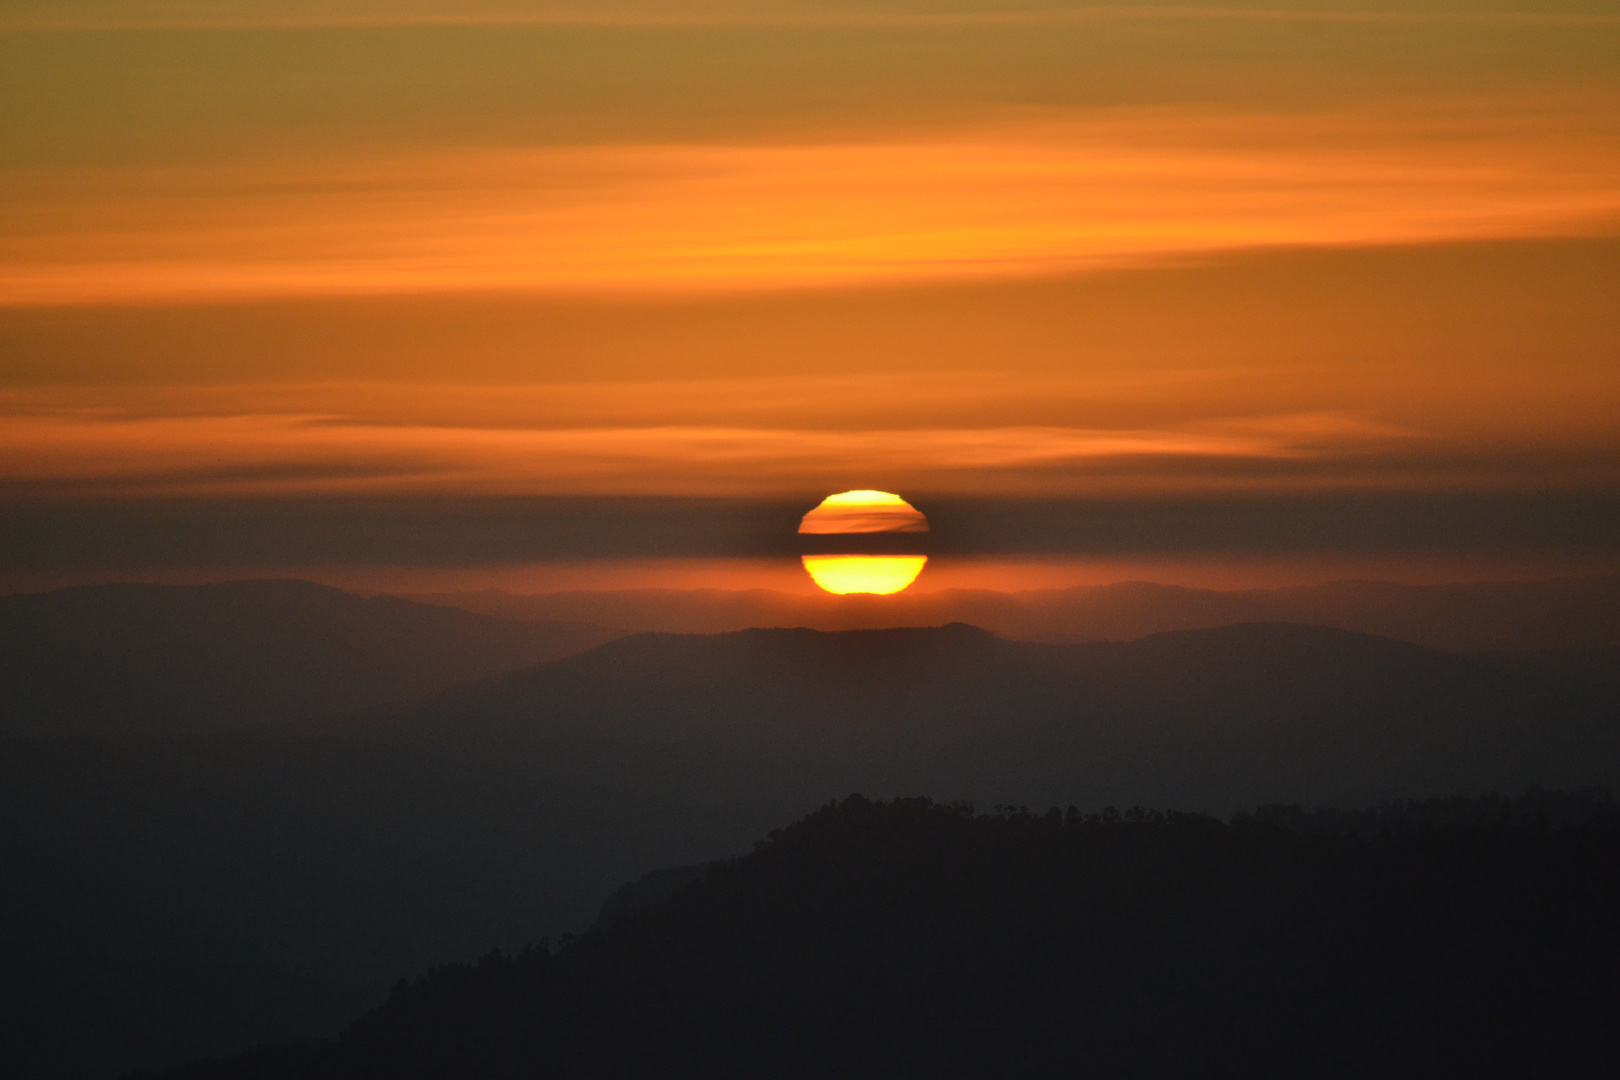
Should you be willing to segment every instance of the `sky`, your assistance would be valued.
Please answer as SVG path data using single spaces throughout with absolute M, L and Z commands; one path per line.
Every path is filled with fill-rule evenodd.
M 830 492 L 898 491 L 931 521 L 932 562 L 917 586 L 1063 584 L 1123 575 L 1206 582 L 1362 575 L 1420 579 L 1620 571 L 1620 2 L 1071 4 L 988 0 L 525 2 L 7 0 L 0 26 L 0 589 L 89 580 L 292 573 L 375 587 L 430 582 L 527 588 L 802 583 L 793 546 L 797 520 Z

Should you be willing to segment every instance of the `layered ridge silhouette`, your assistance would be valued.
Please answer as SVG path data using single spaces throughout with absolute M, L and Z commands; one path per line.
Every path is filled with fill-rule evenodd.
M 1081 790 L 1094 800 L 1230 809 L 1266 799 L 1356 803 L 1416 790 L 1481 790 L 1493 785 L 1594 780 L 1616 760 L 1615 714 L 1600 685 L 1541 672 L 1529 658 L 1458 656 L 1412 644 L 1318 627 L 1268 623 L 1154 635 L 1129 643 L 1061 645 L 1008 641 L 967 625 L 874 631 L 750 630 L 720 635 L 635 634 L 565 661 L 499 677 L 356 722 L 366 737 L 522 748 L 571 742 L 593 754 L 649 755 L 677 774 L 717 785 L 771 775 L 774 790 L 934 790 L 950 797 L 1058 802 Z M 1581 654 L 1595 668 L 1612 654 L 1598 650 Z
M 1620 645 L 1620 575 L 1542 580 L 1413 585 L 1371 581 L 1343 581 L 1287 588 L 1222 591 L 1141 582 L 1008 592 L 954 589 L 875 598 L 798 595 L 768 590 L 633 590 L 515 595 L 500 590 L 422 595 L 419 599 L 515 619 L 582 621 L 637 631 L 717 633 L 763 626 L 800 626 L 828 630 L 967 622 L 1007 637 L 1061 642 L 1126 641 L 1161 632 L 1215 628 L 1241 622 L 1279 621 L 1312 624 L 1394 638 L 1452 651 L 1508 651 L 1602 648 Z
M 613 632 L 578 624 L 519 622 L 386 596 L 362 597 L 302 580 L 265 580 L 189 586 L 105 585 L 0 597 L 0 700 L 0 734 L 168 733 L 222 731 L 335 714 L 407 698 L 465 681 L 579 652 L 617 636 Z
M 1393 797 L 1611 783 L 1620 770 L 1620 725 L 1610 681 L 1568 675 L 1569 658 L 1477 658 L 1321 627 L 1256 623 L 1113 644 L 1063 645 L 1007 641 L 968 625 L 875 631 L 752 630 L 719 636 L 639 634 L 560 660 L 347 716 L 208 735 L 4 739 L 0 746 L 0 946 L 20 958 L 7 972 L 35 1020 L 12 1041 L 37 1076 L 98 1076 L 269 1040 L 321 1034 L 376 1001 L 394 979 L 440 961 L 590 925 L 607 894 L 650 868 L 698 864 L 744 850 L 761 834 L 845 791 L 1035 805 L 1155 805 L 1218 813 L 1269 801 L 1356 805 Z M 180 1001 L 207 1000 L 210 1009 L 147 1017 L 64 994 L 52 1005 L 29 971 L 113 968 Z M 1600 651 L 1578 658 L 1577 674 L 1614 657 Z M 202 972 L 238 971 L 229 987 Z

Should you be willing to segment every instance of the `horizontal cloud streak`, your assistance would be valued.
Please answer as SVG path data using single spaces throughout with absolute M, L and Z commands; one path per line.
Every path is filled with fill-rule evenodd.
M 1369 245 L 1612 232 L 1620 223 L 1620 149 L 1611 102 L 1546 114 L 1482 102 L 1419 110 L 1284 117 L 1148 110 L 1094 111 L 961 129 L 952 137 L 824 144 L 633 146 L 446 151 L 395 159 L 193 169 L 14 170 L 0 175 L 8 206 L 0 249 L 0 304 L 32 305 L 445 291 L 682 292 L 1033 276 L 1254 248 Z
M 1603 490 L 1620 488 L 1620 447 L 1613 430 L 1614 380 L 1568 377 L 1557 395 L 1518 393 L 1483 375 L 1441 397 L 1421 381 L 1404 387 L 1392 373 L 1388 394 L 1402 402 L 1347 407 L 1337 382 L 1313 391 L 1310 374 L 1238 369 L 1074 374 L 972 372 L 504 386 L 356 383 L 181 387 L 36 388 L 0 391 L 0 486 L 16 496 L 170 494 L 222 496 L 373 492 L 705 496 L 816 495 L 849 489 L 1084 496 L 1179 492 L 1398 490 Z M 1281 377 L 1290 384 L 1279 394 L 1263 392 Z
M 1178 462 L 1303 460 L 1325 457 L 1324 444 L 1365 441 L 1369 431 L 1331 418 L 1284 425 L 1237 425 L 1225 432 L 1021 428 L 876 431 L 816 431 L 702 427 L 584 428 L 537 430 L 402 428 L 344 425 L 326 417 L 240 417 L 105 421 L 64 418 L 12 418 L 0 434 L 0 466 L 10 484 L 44 488 L 228 494 L 247 490 L 457 489 L 493 492 L 750 493 L 765 490 L 804 490 L 837 476 L 899 477 L 912 486 L 1004 487 L 1010 475 L 1025 475 L 1024 483 L 1040 487 L 1042 473 L 1109 472 L 1106 463 L 1162 459 Z
M 612 564 L 630 559 L 767 560 L 791 580 L 801 580 L 796 522 L 814 496 L 795 501 L 746 499 L 441 497 L 27 500 L 5 503 L 0 518 L 0 589 L 33 575 L 82 570 L 81 581 L 157 568 L 254 568 L 258 574 L 299 567 L 518 567 L 551 563 L 604 565 L 591 587 L 615 587 Z M 973 558 L 1167 555 L 1195 558 L 1323 553 L 1374 554 L 1498 553 L 1515 557 L 1587 555 L 1586 571 L 1615 567 L 1620 551 L 1620 495 L 1614 494 L 1374 494 L 1065 500 L 918 497 L 934 525 L 928 541 L 942 568 Z M 750 560 L 728 587 L 756 587 L 771 580 L 768 566 Z
M 1174 427 L 1116 429 L 1042 426 L 819 429 L 667 424 L 653 427 L 522 427 L 391 424 L 315 415 L 141 416 L 39 409 L 13 409 L 0 431 L 0 483 L 15 496 L 244 495 L 403 493 L 754 496 L 878 487 L 884 490 L 1079 496 L 1187 493 L 1375 490 L 1598 490 L 1620 488 L 1620 450 L 1605 438 L 1506 446 L 1493 441 L 1406 430 L 1346 414 L 1322 413 L 1191 420 Z

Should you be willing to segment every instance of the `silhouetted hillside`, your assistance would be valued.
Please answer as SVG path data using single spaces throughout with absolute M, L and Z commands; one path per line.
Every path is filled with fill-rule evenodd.
M 1620 647 L 1555 650 L 1546 651 L 1481 653 L 1478 657 L 1497 669 L 1509 671 L 1563 692 L 1583 692 L 1620 699 Z
M 193 974 L 233 966 L 270 985 L 313 987 L 305 1002 L 329 1001 L 326 1029 L 267 992 L 262 1009 L 222 993 L 207 1000 L 245 1010 L 232 1022 L 264 1039 L 318 1034 L 377 1000 L 393 979 L 441 960 L 589 926 L 612 891 L 652 868 L 700 864 L 746 848 L 759 835 L 818 806 L 830 792 L 858 790 L 884 798 L 920 791 L 986 805 L 1159 805 L 1222 813 L 1257 804 L 1358 805 L 1392 797 L 1606 783 L 1620 775 L 1616 700 L 1599 687 L 1379 638 L 1311 627 L 1268 624 L 1160 635 L 1125 644 L 1057 645 L 1006 641 L 969 626 L 829 634 L 806 630 L 757 630 L 719 636 L 637 635 L 564 659 L 334 722 L 214 737 L 7 739 L 0 754 L 0 948 L 129 970 L 150 962 L 149 981 L 176 1002 L 199 1000 Z M 200 1025 L 195 1011 L 152 1022 L 133 1044 L 106 1043 L 102 1071 L 65 1068 L 48 1043 L 24 1043 L 31 1075 L 63 1077 L 176 1060 L 225 1021 Z M 58 999 L 51 1030 L 100 1030 L 123 1023 L 106 1000 Z M 19 986 L 57 985 L 10 969 Z
M 1153 633 L 1214 628 L 1242 622 L 1287 621 L 1373 634 L 1454 651 L 1513 651 L 1620 647 L 1620 575 L 1538 581 L 1421 585 L 1349 581 L 1291 588 L 1220 591 L 1138 582 L 1025 591 L 947 590 L 882 597 L 801 595 L 765 590 L 637 590 L 513 595 L 498 590 L 419 597 L 507 618 L 580 621 L 643 631 L 715 633 L 765 626 L 802 626 L 825 630 L 940 625 L 960 620 L 1011 638 L 1054 641 L 1130 641 Z
M 579 652 L 616 636 L 592 626 L 517 622 L 389 597 L 364 598 L 304 581 L 274 580 L 191 586 L 109 585 L 0 597 L 0 731 L 6 734 L 155 733 L 228 730 L 328 715 L 404 699 L 464 681 Z
M 1573 820 L 1518 825 L 1505 799 L 1475 805 L 1474 819 L 1414 828 L 1397 817 L 1367 836 L 1243 818 L 1231 825 L 1192 814 L 974 813 L 917 799 L 877 804 L 857 796 L 820 810 L 655 905 L 552 952 L 544 946 L 438 969 L 396 990 L 334 1043 L 283 1047 L 170 1074 L 172 1080 L 387 1080 L 531 1077 L 1121 1077 L 1194 1078 L 1602 1076 L 1620 1066 L 1620 828 L 1610 803 L 1562 799 Z
M 710 867 L 701 865 L 667 868 L 651 872 L 618 889 L 604 901 L 594 927 L 606 927 L 660 904 L 682 888 L 705 877 Z

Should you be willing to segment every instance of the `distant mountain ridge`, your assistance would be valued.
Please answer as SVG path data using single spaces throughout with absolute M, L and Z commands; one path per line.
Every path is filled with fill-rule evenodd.
M 461 682 L 578 652 L 612 638 L 613 632 L 578 624 L 521 622 L 390 597 L 360 597 L 330 587 L 299 580 L 264 580 L 188 586 L 110 584 L 0 597 L 0 734 L 169 733 L 232 730 L 342 713 L 404 699 Z
M 1138 582 L 1027 591 L 948 590 L 883 597 L 801 595 L 767 590 L 635 590 L 514 595 L 497 590 L 420 595 L 417 599 L 515 619 L 582 621 L 634 631 L 717 633 L 761 626 L 803 626 L 826 631 L 967 622 L 1010 638 L 1067 642 L 1132 640 L 1160 632 L 1215 628 L 1236 623 L 1277 621 L 1312 624 L 1388 637 L 1452 651 L 1518 651 L 1620 647 L 1620 574 L 1546 580 L 1423 585 L 1353 580 L 1284 588 L 1220 591 Z
M 928 790 L 950 797 L 1063 801 L 1064 791 L 1085 790 L 1102 799 L 1222 809 L 1274 799 L 1360 803 L 1403 794 L 1607 779 L 1620 765 L 1620 716 L 1601 686 L 1557 680 L 1500 659 L 1464 656 L 1371 635 L 1285 623 L 1257 623 L 1152 635 L 1132 642 L 1061 645 L 1006 640 L 969 625 L 863 631 L 754 629 L 719 635 L 638 634 L 554 663 L 500 676 L 382 712 L 362 725 L 370 737 L 512 744 L 575 739 L 636 754 L 654 746 L 672 767 L 712 776 L 717 761 L 775 771 L 784 790 Z

